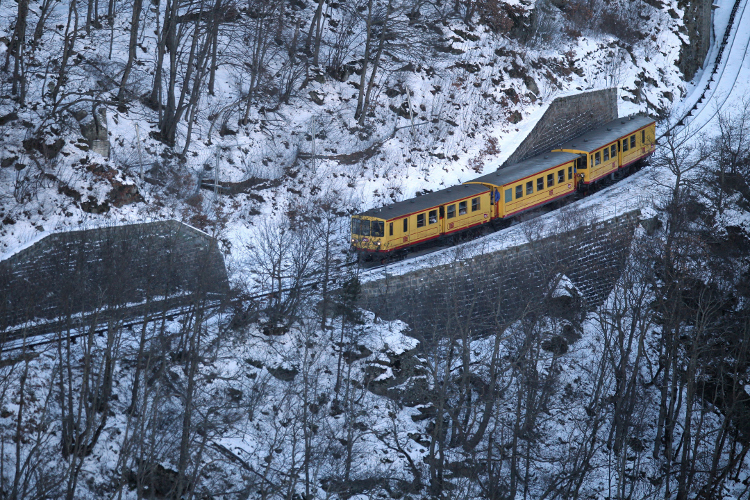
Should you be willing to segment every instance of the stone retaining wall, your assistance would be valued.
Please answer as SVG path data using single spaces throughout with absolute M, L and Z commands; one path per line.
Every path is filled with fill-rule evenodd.
M 558 281 L 565 275 L 575 287 L 581 303 L 588 311 L 597 308 L 609 295 L 625 263 L 638 219 L 639 211 L 634 211 L 606 221 L 587 225 L 521 245 L 440 266 L 416 270 L 402 275 L 387 275 L 382 279 L 364 283 L 361 288 L 359 305 L 387 320 L 400 319 L 410 324 L 416 336 L 429 337 L 436 328 L 460 329 L 468 327 L 476 334 L 489 331 L 532 311 L 547 298 Z
M 52 234 L 0 262 L 0 332 L 27 324 L 44 324 L 61 318 L 80 317 L 94 313 L 122 318 L 128 316 L 128 310 L 140 304 L 139 314 L 144 314 L 143 303 L 176 306 L 199 298 L 220 299 L 228 292 L 227 276 L 222 256 L 215 239 L 194 228 L 172 220 Z
M 520 162 L 525 159 L 551 150 L 566 142 L 575 138 L 608 122 L 618 118 L 617 101 L 617 89 L 609 88 L 556 98 L 534 128 L 509 158 L 504 163 L 502 167 Z

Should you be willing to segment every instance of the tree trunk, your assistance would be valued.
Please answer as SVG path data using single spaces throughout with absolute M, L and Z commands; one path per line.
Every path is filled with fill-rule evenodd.
M 203 328 L 202 315 L 197 303 L 194 309 L 194 320 L 188 342 L 187 364 L 185 368 L 185 374 L 187 381 L 187 386 L 185 391 L 178 465 L 178 473 L 175 498 L 180 498 L 191 490 L 191 485 L 187 485 L 186 476 L 190 459 L 190 442 L 192 434 L 193 399 L 195 394 L 196 378 L 201 357 L 200 352 Z
M 323 5 L 325 0 L 318 0 L 316 10 L 309 29 L 305 45 L 305 52 L 313 57 L 313 65 L 317 67 L 318 61 L 318 54 L 312 51 L 313 43 L 313 36 L 315 36 L 315 45 L 319 50 L 319 42 L 322 20 L 322 15 Z
M 117 99 L 122 102 L 125 97 L 125 91 L 128 77 L 129 77 L 136 55 L 137 44 L 139 29 L 139 21 L 142 8 L 142 0 L 133 0 L 133 7 L 131 23 L 129 49 L 127 62 L 124 69 L 118 94 Z
M 94 0 L 88 0 L 87 3 L 87 11 L 85 28 L 87 36 L 90 36 L 90 31 L 92 20 L 93 14 Z
M 376 75 L 385 43 L 386 33 L 387 33 L 388 23 L 392 10 L 392 0 L 389 0 L 387 8 L 386 15 L 384 20 L 376 54 L 372 66 L 371 75 L 367 87 L 363 104 L 359 118 L 359 124 L 364 125 L 366 113 L 369 108 L 371 92 L 374 85 Z
M 12 79 L 11 93 L 19 97 L 19 104 L 24 105 L 25 85 L 23 71 L 23 61 L 25 49 L 26 37 L 27 19 L 29 7 L 29 0 L 19 0 L 17 8 L 17 16 L 12 45 L 14 57 L 14 69 Z M 8 58 L 12 50 L 9 50 L 6 56 L 6 67 L 7 69 Z
M 218 64 L 217 59 L 219 27 L 220 27 L 219 18 L 219 14 L 221 7 L 221 0 L 217 0 L 213 8 L 212 18 L 211 41 L 211 58 L 208 91 L 210 95 L 214 95 L 215 87 L 215 77 Z
M 166 49 L 166 45 L 168 29 L 170 22 L 170 17 L 171 7 L 170 2 L 176 2 L 179 0 L 166 0 L 164 19 L 164 24 L 159 30 L 159 14 L 157 11 L 156 19 L 158 36 L 157 45 L 157 59 L 155 67 L 153 84 L 149 100 L 152 107 L 157 108 L 159 116 L 160 123 L 162 119 L 162 82 L 163 62 Z
M 364 122 L 363 113 L 364 115 L 363 107 L 368 60 L 369 60 L 372 41 L 372 12 L 373 0 L 368 0 L 367 16 L 366 23 L 366 32 L 365 47 L 363 59 L 362 70 L 360 77 L 357 104 L 354 116 L 360 124 Z
M 57 81 L 52 91 L 51 97 L 53 104 L 53 112 L 58 107 L 58 96 L 66 77 L 68 60 L 73 50 L 76 40 L 78 25 L 78 14 L 76 8 L 76 1 L 70 2 L 66 29 L 63 44 L 63 51 Z M 73 22 L 73 26 L 71 28 L 71 22 Z

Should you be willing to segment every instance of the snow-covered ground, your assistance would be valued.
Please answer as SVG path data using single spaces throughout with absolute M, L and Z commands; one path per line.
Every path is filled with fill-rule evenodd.
M 109 109 L 108 122 L 114 152 L 109 161 L 66 144 L 63 158 L 49 168 L 59 180 L 103 203 L 114 181 L 138 186 L 146 201 L 113 208 L 105 215 L 89 214 L 53 185 L 37 191 L 36 196 L 15 204 L 11 188 L 20 170 L 3 168 L 3 215 L 15 221 L 1 226 L 1 250 L 6 256 L 50 231 L 172 217 L 188 221 L 208 221 L 204 228 L 222 240 L 235 282 L 253 281 L 253 247 L 265 224 L 298 207 L 310 205 L 326 195 L 339 200 L 341 212 L 360 210 L 412 196 L 418 191 L 452 185 L 495 169 L 523 139 L 555 96 L 614 85 L 620 89 L 620 115 L 669 108 L 664 92 L 687 98 L 674 111 L 689 109 L 707 82 L 705 71 L 686 86 L 675 66 L 679 48 L 681 19 L 666 14 L 678 4 L 670 1 L 651 13 L 655 39 L 627 51 L 612 49 L 612 39 L 585 34 L 571 42 L 566 57 L 547 47 L 497 57 L 495 48 L 511 51 L 520 48 L 478 27 L 475 41 L 454 33 L 465 26 L 446 26 L 456 39 L 450 45 L 464 54 L 435 62 L 433 68 L 409 74 L 398 83 L 410 89 L 412 105 L 429 124 L 409 129 L 409 120 L 389 112 L 384 92 L 368 138 L 354 134 L 352 91 L 347 82 L 316 82 L 309 88 L 325 96 L 324 106 L 298 100 L 269 117 L 252 110 L 257 126 L 220 139 L 215 132 L 208 146 L 206 121 L 199 126 L 184 168 L 191 179 L 214 163 L 218 143 L 221 181 L 239 182 L 254 176 L 277 182 L 265 188 L 228 197 L 189 185 L 172 197 L 140 181 L 131 160 L 138 154 L 134 124 L 138 124 L 144 154 L 155 157 L 166 149 L 147 135 L 155 121 L 149 111 L 134 103 L 127 113 Z M 238 497 L 292 496 L 299 488 L 276 492 L 273 487 L 303 476 L 300 464 L 308 444 L 322 457 L 312 472 L 315 481 L 343 475 L 341 458 L 351 443 L 357 466 L 351 477 L 366 478 L 379 474 L 408 483 L 415 469 L 425 473 L 430 419 L 422 419 L 421 406 L 402 406 L 361 386 L 363 378 L 386 385 L 418 346 L 402 322 L 384 322 L 365 312 L 361 324 L 333 321 L 326 331 L 310 320 L 297 324 L 279 335 L 268 335 L 252 323 L 233 339 L 217 335 L 221 318 L 209 319 L 206 332 L 214 343 L 200 364 L 198 400 L 209 426 L 194 433 L 192 446 L 209 443 L 204 464 L 211 489 Z M 570 396 L 595 398 L 595 373 L 602 358 L 602 321 L 590 315 L 567 357 L 541 351 L 534 367 L 541 377 L 559 376 L 557 383 L 566 390 L 550 400 L 539 428 L 544 457 L 531 472 L 541 483 L 565 476 L 552 459 L 575 455 L 593 410 Z M 135 421 L 125 414 L 136 364 L 137 338 L 133 333 L 120 344 L 125 362 L 116 365 L 113 414 L 97 447 L 85 461 L 80 498 L 113 494 L 121 449 Z M 162 402 L 146 409 L 153 412 L 149 457 L 171 469 L 187 379 L 178 351 L 155 352 L 163 371 L 142 379 L 166 387 Z M 610 187 L 564 208 L 601 221 L 637 208 L 651 214 L 672 174 L 651 166 Z M 691 129 L 708 138 L 717 130 L 710 109 L 731 110 L 741 104 L 740 83 L 750 79 L 746 50 L 750 37 L 750 25 L 743 1 L 731 49 L 726 52 L 716 91 L 702 104 Z M 56 349 L 44 349 L 29 360 L 34 400 L 26 402 L 28 415 L 41 415 L 43 422 L 29 428 L 42 437 L 43 463 L 51 472 L 60 467 L 58 413 L 46 414 L 44 394 L 52 394 L 62 361 Z M 595 442 L 594 470 L 584 490 L 593 498 L 613 498 L 614 455 Z M 457 251 L 466 256 L 525 242 L 524 223 L 462 245 Z M 401 273 L 455 259 L 456 247 L 361 275 L 370 280 L 384 273 Z M 0 405 L 0 419 L 5 437 L 13 435 L 20 405 L 13 387 Z M 492 358 L 492 339 L 476 339 L 466 351 L 471 365 L 482 365 Z M 540 90 L 532 101 L 522 80 L 508 73 L 513 63 L 531 68 Z M 313 142 L 305 139 L 313 119 L 326 136 L 316 139 L 317 160 L 291 161 L 292 151 L 310 152 Z M 6 128 L 1 154 L 26 160 L 19 144 L 24 132 Z M 481 97 L 484 92 L 503 98 L 489 82 L 500 77 L 521 97 L 516 104 Z M 444 370 L 444 358 L 428 349 L 413 360 L 424 372 Z M 230 73 L 219 74 L 220 85 L 211 110 L 233 100 Z M 520 324 L 511 326 L 499 351 L 500 358 L 518 355 L 513 337 L 522 333 Z M 338 162 L 333 156 L 360 151 L 383 140 L 375 154 L 354 163 Z M 732 1 L 719 0 L 713 31 L 723 33 Z M 662 477 L 656 464 L 629 464 L 628 473 L 643 473 L 656 482 Z M 642 406 L 635 418 L 647 427 L 655 422 L 654 406 Z M 565 64 L 579 70 L 547 80 L 542 75 L 552 67 Z M 658 85 L 644 86 L 641 103 L 633 103 L 640 72 Z M 561 212 L 553 212 L 534 221 L 553 232 Z M 725 498 L 740 498 L 745 472 L 725 492 Z M 234 410 L 223 422 L 210 412 L 221 402 Z M 105 170 L 82 170 L 74 165 L 86 156 Z M 541 328 L 556 334 L 563 325 L 544 319 Z M 455 63 L 481 65 L 477 73 L 464 73 Z M 165 329 L 176 335 L 186 328 L 175 319 Z M 497 139 L 499 152 L 483 153 L 489 138 Z M 214 452 L 214 444 L 235 454 L 233 460 Z M 114 57 L 124 59 L 123 40 L 118 38 Z M 513 126 L 505 118 L 518 111 L 524 119 Z M 339 252 L 347 243 L 345 222 L 339 240 Z M 92 58 L 98 50 L 94 44 L 81 51 Z M 352 406 L 341 409 L 344 390 Z M 716 425 L 717 416 L 709 416 L 705 426 Z M 434 92 L 436 84 L 454 92 Z M 512 414 L 511 400 L 500 405 Z M 135 498 L 136 492 L 127 489 L 124 497 Z M 467 489 L 467 498 L 483 492 Z M 457 452 L 450 458 L 470 460 Z M 72 357 L 83 356 L 75 345 Z M 650 329 L 648 341 L 657 342 Z M 8 465 L 15 459 L 6 451 Z
M 747 81 L 750 62 L 747 56 L 750 43 L 750 11 L 747 0 L 740 0 L 733 26 L 727 28 L 733 2 L 718 2 L 714 15 L 714 39 L 705 64 L 688 86 L 686 96 L 674 106 L 670 121 L 672 125 L 690 113 L 693 107 L 698 106 L 683 122 L 691 134 L 715 135 L 717 128 L 717 113 L 726 113 L 742 109 L 743 100 L 747 100 L 748 91 L 744 85 Z M 728 28 L 730 35 L 718 66 L 716 74 L 712 74 L 713 64 L 718 55 L 721 41 Z
M 358 211 L 413 196 L 417 192 L 453 185 L 491 171 L 510 155 L 556 96 L 611 86 L 618 86 L 620 115 L 667 110 L 685 91 L 676 63 L 684 34 L 682 20 L 669 15 L 670 10 L 681 13 L 675 2 L 667 2 L 657 9 L 646 5 L 652 36 L 627 48 L 613 37 L 585 33 L 574 38 L 561 37 L 529 48 L 478 25 L 470 28 L 459 22 L 442 27 L 447 46 L 457 53 L 419 59 L 415 71 L 388 73 L 379 81 L 373 117 L 368 117 L 366 130 L 360 132 L 355 120 L 352 84 L 359 80 L 357 74 L 342 83 L 327 76 L 322 82 L 312 79 L 302 94 L 272 113 L 251 109 L 250 124 L 222 137 L 208 118 L 236 100 L 236 86 L 240 75 L 233 66 L 219 68 L 215 96 L 205 96 L 180 176 L 168 180 L 175 188 L 170 196 L 139 179 L 141 155 L 147 170 L 154 159 L 168 168 L 178 167 L 174 160 L 164 159 L 167 149 L 148 134 L 155 130 L 155 112 L 133 101 L 125 111 L 109 106 L 107 120 L 112 151 L 109 161 L 68 142 L 58 157 L 45 169 L 58 179 L 22 199 L 16 186 L 31 187 L 35 183 L 26 170 L 2 169 L 4 208 L 0 218 L 9 221 L 0 228 L 0 252 L 5 253 L 35 238 L 40 233 L 130 221 L 176 218 L 202 226 L 225 241 L 225 248 L 241 249 L 261 219 L 282 218 L 284 213 L 328 197 L 335 197 L 341 211 Z M 86 68 L 76 85 L 84 88 L 102 76 L 100 70 L 116 71 L 126 58 L 127 37 L 119 33 L 129 25 L 128 17 L 120 15 L 109 60 L 109 33 L 94 31 L 79 50 L 82 61 L 92 61 L 98 69 Z M 239 182 L 253 177 L 270 180 L 268 187 L 226 197 L 196 188 L 195 179 L 214 180 L 217 164 L 222 182 Z M 106 214 L 86 213 L 79 205 L 87 199 L 102 206 L 115 183 L 136 186 L 145 201 L 110 209 Z M 14 124 L 5 128 L 1 157 L 18 156 L 17 164 L 32 163 L 20 144 L 29 131 Z M 135 72 L 140 92 L 147 91 L 154 51 L 139 52 Z M 18 116 L 34 123 L 44 110 L 33 111 L 42 81 L 32 80 L 28 93 L 29 107 Z M 405 103 L 408 88 L 416 125 L 388 109 Z M 41 47 L 54 50 L 60 34 L 52 30 L 42 38 Z M 354 162 L 340 160 L 342 155 L 355 154 L 374 145 L 376 150 Z M 146 48 L 156 44 L 151 29 L 145 29 L 139 42 Z M 311 129 L 318 131 L 314 146 L 317 159 L 298 159 L 297 154 L 312 153 Z M 63 22 L 67 13 L 63 5 L 53 8 L 52 20 Z M 321 106 L 305 97 L 312 91 L 325 97 Z M 396 60 L 384 62 L 387 73 L 404 66 Z M 184 141 L 186 128 L 180 125 L 177 150 Z M 76 166 L 87 158 L 88 164 L 101 164 L 103 169 Z M 81 192 L 80 202 L 60 192 Z M 530 90 L 523 75 L 535 81 L 536 91 Z M 154 24 L 154 12 L 148 11 L 147 26 Z M 522 120 L 514 125 L 507 120 L 514 114 Z M 391 98 L 385 95 L 390 88 L 401 92 Z M 348 239 L 342 231 L 340 242 L 343 247 Z M 12 20 L 11 12 L 0 19 Z M 496 149 L 487 145 L 496 140 Z

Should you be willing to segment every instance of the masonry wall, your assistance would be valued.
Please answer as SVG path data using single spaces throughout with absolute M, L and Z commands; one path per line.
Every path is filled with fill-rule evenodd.
M 612 88 L 581 93 L 555 99 L 535 127 L 503 165 L 504 166 L 520 162 L 525 159 L 551 150 L 568 141 L 618 118 L 617 101 L 617 89 Z
M 142 305 L 147 302 L 158 308 L 166 302 L 173 306 L 196 298 L 219 299 L 227 293 L 228 285 L 224 262 L 215 240 L 204 233 L 176 221 L 155 222 L 52 234 L 0 263 L 0 331 L 24 324 L 44 322 L 71 316 L 79 317 L 95 312 L 105 317 L 124 318 L 134 311 L 140 314 L 144 312 Z
M 586 225 L 522 245 L 444 265 L 364 283 L 360 295 L 360 306 L 377 314 L 384 319 L 401 319 L 411 326 L 415 335 L 429 338 L 435 330 L 452 330 L 471 329 L 473 335 L 488 333 L 539 309 L 564 275 L 574 284 L 584 309 L 592 310 L 599 306 L 610 293 L 625 263 L 638 219 L 639 211 L 634 211 L 604 222 Z

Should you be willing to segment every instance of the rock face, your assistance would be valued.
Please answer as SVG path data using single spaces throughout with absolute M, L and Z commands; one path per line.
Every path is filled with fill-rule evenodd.
M 699 68 L 701 68 L 708 53 L 711 40 L 712 0 L 682 0 L 678 5 L 685 10 L 684 21 L 689 43 L 682 45 L 678 66 L 683 73 L 686 80 L 691 80 Z
M 429 403 L 431 396 L 431 391 L 427 378 L 427 371 L 417 356 L 417 349 L 415 348 L 397 354 L 391 351 L 383 353 L 365 366 L 365 384 L 369 390 L 375 394 L 387 397 L 403 405 L 412 407 Z
M 86 140 L 92 151 L 105 157 L 109 157 L 110 151 L 110 145 L 108 135 L 106 109 L 100 106 L 95 108 L 93 113 L 89 113 L 85 111 L 79 111 L 75 113 L 75 117 L 79 122 L 81 133 Z

